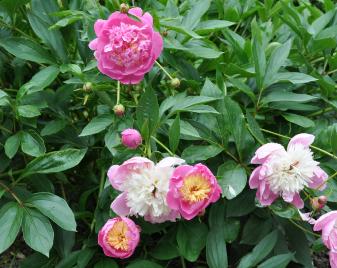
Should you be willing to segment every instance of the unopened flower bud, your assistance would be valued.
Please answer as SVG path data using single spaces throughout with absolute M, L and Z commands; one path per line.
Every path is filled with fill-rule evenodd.
M 318 197 L 315 197 L 311 199 L 311 205 L 314 210 L 321 210 L 323 208 L 325 204 L 321 204 Z
M 327 197 L 325 196 L 319 196 L 318 198 L 318 202 L 319 204 L 324 206 L 327 202 Z
M 175 88 L 178 88 L 180 85 L 180 80 L 177 78 L 175 78 L 171 80 L 171 86 Z
M 125 129 L 121 134 L 121 136 L 122 144 L 127 147 L 131 149 L 136 149 L 142 142 L 142 137 L 140 133 L 137 130 L 133 129 Z
M 166 30 L 165 29 L 162 33 L 162 34 L 165 38 L 168 34 L 168 31 Z
M 84 82 L 83 89 L 85 92 L 90 92 L 92 89 L 92 83 L 90 82 L 86 82 L 85 84 Z
M 124 14 L 128 13 L 129 9 L 129 5 L 125 3 L 122 3 L 120 6 L 120 12 L 122 13 L 126 13 Z
M 115 114 L 116 115 L 120 117 L 124 115 L 125 109 L 123 105 L 122 104 L 119 104 L 115 105 L 113 109 Z

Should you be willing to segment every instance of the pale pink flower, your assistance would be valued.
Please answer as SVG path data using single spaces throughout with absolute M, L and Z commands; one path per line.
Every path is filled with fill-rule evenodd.
M 331 268 L 337 268 L 337 253 L 332 251 L 329 252 L 329 256 L 330 264 Z
M 107 20 L 100 19 L 95 22 L 94 28 L 97 38 L 91 41 L 89 45 L 90 49 L 95 50 L 94 54 L 98 62 L 98 69 L 104 74 L 125 84 L 136 84 L 140 82 L 146 73 L 150 71 L 163 48 L 163 40 L 159 33 L 154 31 L 153 26 L 153 17 L 148 13 L 143 13 L 142 8 L 132 8 L 127 12 L 137 17 L 140 21 L 134 19 L 123 13 L 117 11 L 111 14 Z
M 167 202 L 170 208 L 179 212 L 183 218 L 190 220 L 204 211 L 209 204 L 217 201 L 220 197 L 222 191 L 211 171 L 203 164 L 198 164 L 194 166 L 183 165 L 176 168 L 171 178 L 169 189 L 167 196 Z
M 98 243 L 103 249 L 105 255 L 111 257 L 124 259 L 130 257 L 133 253 L 139 242 L 140 238 L 140 229 L 132 220 L 125 217 L 118 217 L 108 220 L 99 232 L 98 237 Z
M 337 211 L 332 211 L 323 215 L 318 219 L 313 227 L 314 231 L 322 231 L 322 238 L 323 242 L 327 248 L 334 252 L 337 252 Z
M 169 187 L 169 181 L 174 170 L 174 166 L 185 162 L 181 158 L 169 157 L 165 158 L 155 165 L 151 160 L 141 157 L 134 157 L 124 162 L 122 165 L 115 165 L 110 168 L 108 172 L 108 177 L 112 186 L 116 189 L 122 192 L 113 202 L 111 205 L 112 210 L 117 214 L 121 216 L 134 215 L 144 217 L 145 220 L 154 223 L 160 223 L 166 221 L 175 221 L 175 219 L 180 217 L 178 212 L 169 208 L 166 201 L 166 197 Z
M 262 205 L 267 206 L 273 203 L 275 199 L 281 196 L 285 201 L 293 204 L 298 208 L 302 208 L 304 204 L 299 193 L 305 187 L 322 190 L 326 187 L 325 182 L 328 177 L 326 173 L 319 167 L 319 163 L 314 161 L 312 152 L 309 146 L 314 140 L 314 136 L 309 134 L 298 134 L 291 139 L 286 150 L 280 144 L 274 143 L 269 143 L 262 146 L 256 151 L 255 155 L 251 161 L 252 164 L 260 164 L 251 174 L 249 182 L 250 188 L 257 189 L 256 196 Z
M 142 142 L 142 137 L 140 133 L 137 130 L 133 129 L 125 129 L 121 134 L 121 136 L 122 144 L 127 147 L 132 149 L 136 149 Z

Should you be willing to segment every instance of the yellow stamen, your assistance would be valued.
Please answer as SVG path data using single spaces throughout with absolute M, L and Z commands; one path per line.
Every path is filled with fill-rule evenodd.
M 184 179 L 183 185 L 180 189 L 180 192 L 182 196 L 183 200 L 193 203 L 201 201 L 207 198 L 208 198 L 211 188 L 209 183 L 207 179 L 200 175 L 191 175 Z
M 128 227 L 126 223 L 122 221 L 117 221 L 109 231 L 107 235 L 107 242 L 109 245 L 117 250 L 121 250 L 126 251 L 128 250 L 128 239 L 127 235 Z

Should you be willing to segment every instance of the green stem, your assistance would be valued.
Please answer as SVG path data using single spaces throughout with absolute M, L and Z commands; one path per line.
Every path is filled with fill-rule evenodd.
M 98 198 L 99 198 L 104 188 L 105 176 L 106 173 L 102 171 L 101 174 L 99 188 Z M 95 223 L 96 221 L 94 216 L 93 219 L 90 225 L 90 227 L 91 233 L 94 229 Z M 97 200 L 95 211 L 96 211 L 98 207 L 98 203 L 99 203 Z
M 334 109 L 331 107 L 327 107 L 327 108 L 320 110 L 316 112 L 314 112 L 308 115 L 308 117 L 312 117 L 320 115 L 325 113 L 328 112 L 332 111 Z
M 4 184 L 5 183 L 0 182 L 0 186 L 6 191 L 11 194 L 16 201 L 21 205 L 19 206 L 23 206 L 23 203 L 18 197 L 9 187 Z
M 156 63 L 163 72 L 172 80 L 173 80 L 173 78 L 166 70 L 158 61 L 155 61 Z
M 337 160 L 337 156 L 334 155 L 318 147 L 311 145 L 310 146 L 311 148 L 322 153 L 323 154 L 324 154 L 332 158 Z M 262 131 L 266 133 L 272 134 L 272 135 L 287 139 L 291 139 L 290 137 L 277 133 L 274 132 L 266 129 L 261 128 L 261 132 Z
M 307 233 L 315 236 L 320 238 L 321 236 L 315 233 L 310 231 L 298 224 L 294 221 L 292 219 L 288 219 L 290 220 L 290 222 L 303 231 Z
M 174 153 L 170 150 L 162 143 L 156 138 L 153 136 L 151 136 L 152 139 L 156 141 L 156 143 L 157 143 L 164 149 L 172 156 L 174 156 Z
M 0 126 L 0 129 L 10 134 L 13 133 L 11 131 L 6 128 L 2 126 Z
M 182 268 L 186 268 L 186 265 L 185 260 L 183 256 L 180 256 Z
M 116 104 L 117 106 L 120 102 L 120 81 L 118 81 L 117 84 L 117 95 Z
M 7 177 L 11 175 L 15 175 L 20 173 L 25 169 L 19 169 L 21 170 L 17 170 L 10 173 L 11 172 L 5 172 L 7 173 L 0 174 L 0 178 Z

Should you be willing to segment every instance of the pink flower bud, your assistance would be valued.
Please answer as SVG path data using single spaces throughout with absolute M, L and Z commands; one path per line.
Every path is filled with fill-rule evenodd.
M 116 104 L 118 105 L 115 105 L 113 109 L 116 116 L 121 117 L 124 115 L 125 111 L 125 107 L 121 104 Z
M 105 255 L 110 257 L 123 259 L 130 257 L 133 253 L 139 242 L 140 238 L 140 229 L 132 220 L 125 217 L 117 217 L 107 221 L 106 223 L 99 232 L 98 237 L 98 243 L 103 249 Z
M 142 142 L 142 138 L 141 135 L 137 130 L 133 129 L 126 129 L 121 133 L 122 137 L 122 141 L 123 145 L 127 147 L 132 149 L 136 149 Z
M 327 197 L 325 196 L 319 196 L 318 199 L 318 203 L 324 207 L 327 202 Z

